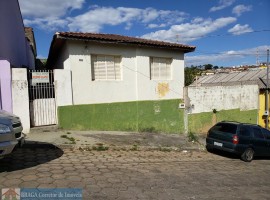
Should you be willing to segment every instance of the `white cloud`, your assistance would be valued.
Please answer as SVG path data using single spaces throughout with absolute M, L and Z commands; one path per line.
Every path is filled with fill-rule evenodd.
M 149 24 L 147 27 L 151 29 L 158 28 L 162 28 L 168 26 L 165 24 Z
M 246 33 L 254 31 L 252 30 L 254 29 L 250 28 L 248 24 L 243 25 L 237 24 L 232 28 L 230 30 L 229 28 L 228 32 L 233 34 L 234 35 L 240 35 Z
M 65 20 L 60 19 L 53 17 L 45 19 L 39 18 L 38 18 L 31 20 L 25 19 L 24 21 L 24 25 L 27 26 L 37 26 L 45 30 L 49 30 L 56 31 L 60 29 L 64 29 L 67 25 L 67 21 Z
M 69 31 L 94 32 L 100 32 L 104 26 L 108 25 L 111 26 L 123 25 L 127 31 L 131 29 L 134 23 L 139 23 L 149 28 L 169 26 L 176 23 L 180 23 L 188 17 L 188 14 L 184 12 L 167 10 L 159 10 L 152 8 L 138 9 L 140 8 L 116 7 L 118 8 L 110 7 L 102 7 L 95 5 L 89 7 L 87 11 L 79 15 L 67 17 L 68 13 L 75 9 L 81 9 L 85 0 L 54 0 L 40 1 L 37 5 L 35 0 L 19 0 L 21 5 L 21 9 L 24 19 L 25 25 L 30 26 L 35 25 L 46 30 L 58 30 L 69 29 Z
M 81 9 L 85 0 L 48 0 L 44 1 L 38 0 L 40 1 L 34 0 L 19 0 L 21 11 L 23 16 L 25 17 L 46 18 L 59 17 L 65 15 L 69 10 L 80 9 Z
M 130 27 L 132 26 L 131 22 L 135 20 L 141 14 L 141 10 L 136 8 L 126 8 L 120 7 L 116 9 L 111 7 L 102 7 L 100 8 L 96 8 L 85 13 L 81 15 L 79 15 L 73 18 L 68 18 L 69 24 L 68 26 L 71 31 L 93 32 L 99 32 L 105 24 L 106 25 L 118 25 L 124 23 L 128 24 L 129 28 Z
M 235 1 L 236 0 L 220 0 L 218 6 L 215 6 L 209 9 L 211 10 L 208 11 L 212 12 L 216 12 L 215 11 L 221 10 L 232 5 Z
M 232 13 L 238 15 L 236 16 L 240 16 L 242 13 L 247 12 L 252 10 L 252 6 L 251 5 L 247 6 L 243 5 L 238 5 L 234 7 L 232 11 Z
M 130 29 L 135 22 L 143 24 L 151 28 L 158 27 L 158 26 L 162 27 L 170 25 L 184 20 L 187 14 L 182 12 L 177 11 L 157 10 L 153 8 L 148 8 L 144 9 L 121 7 L 116 8 L 110 7 L 96 7 L 92 9 L 85 13 L 72 18 L 72 17 L 68 18 L 69 23 L 68 26 L 71 31 L 94 32 L 99 32 L 105 25 L 109 25 L 114 26 L 124 24 L 126 29 Z M 149 22 L 160 22 L 160 24 L 154 23 Z M 153 24 L 148 26 L 148 23 Z
M 175 42 L 177 41 L 183 43 L 192 41 L 197 39 L 208 34 L 226 26 L 236 21 L 237 19 L 233 17 L 228 17 L 224 18 L 219 18 L 215 20 L 210 19 L 196 18 L 189 23 L 186 23 L 178 25 L 174 25 L 169 28 L 171 29 L 165 30 L 161 30 L 154 32 L 149 33 L 142 36 L 143 38 L 168 41 Z
M 227 61 L 229 62 L 231 61 L 235 61 L 242 58 L 250 57 L 254 57 L 254 61 L 255 63 L 255 58 L 258 51 L 262 58 L 264 54 L 265 56 L 266 54 L 266 50 L 270 48 L 270 46 L 264 45 L 265 46 L 260 46 L 248 49 L 238 50 L 231 50 L 218 53 L 214 53 L 212 54 L 210 53 L 206 55 L 202 55 L 188 56 L 190 55 L 185 56 L 185 60 L 186 66 L 197 65 L 203 65 L 207 63 L 215 64 L 215 63 Z M 239 63 L 240 66 L 243 63 Z M 248 64 L 252 64 L 254 63 L 250 63 Z

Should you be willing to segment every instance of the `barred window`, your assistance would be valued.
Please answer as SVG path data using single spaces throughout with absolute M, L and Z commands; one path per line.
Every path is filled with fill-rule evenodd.
M 173 59 L 169 58 L 151 57 L 150 60 L 150 72 L 151 80 L 171 80 L 171 64 L 172 60 Z
M 120 64 L 121 60 L 120 56 L 102 55 L 91 55 L 91 59 L 92 63 L 91 65 L 92 71 L 92 80 L 121 80 L 121 69 Z

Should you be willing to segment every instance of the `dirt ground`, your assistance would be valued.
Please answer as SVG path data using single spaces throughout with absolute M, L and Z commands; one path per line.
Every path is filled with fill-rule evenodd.
M 195 140 L 192 140 L 187 136 L 183 134 L 173 134 L 151 133 L 122 132 L 112 131 L 79 131 L 61 130 L 56 128 L 48 127 L 39 128 L 31 129 L 31 132 L 27 136 L 26 140 L 31 141 L 45 142 L 60 146 L 71 145 L 75 147 L 86 148 L 90 148 L 94 146 L 101 145 L 108 147 L 112 149 L 124 149 L 122 148 L 130 149 L 134 148 L 139 149 L 164 149 L 173 150 L 196 149 L 204 149 L 205 139 L 203 135 L 199 135 Z

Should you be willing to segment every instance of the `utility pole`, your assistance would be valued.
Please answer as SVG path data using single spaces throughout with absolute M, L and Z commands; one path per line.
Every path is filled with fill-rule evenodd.
M 266 62 L 267 68 L 267 81 L 266 88 L 267 86 L 266 91 L 266 112 L 265 110 L 266 118 L 266 129 L 269 129 L 269 121 L 268 123 L 269 117 L 269 49 L 267 49 L 267 64 Z
M 179 40 L 179 36 L 181 35 L 177 34 L 176 35 L 176 41 L 178 44 Z
M 256 64 L 258 68 L 259 66 L 259 62 L 258 55 L 259 57 L 258 50 L 257 48 L 256 55 Z

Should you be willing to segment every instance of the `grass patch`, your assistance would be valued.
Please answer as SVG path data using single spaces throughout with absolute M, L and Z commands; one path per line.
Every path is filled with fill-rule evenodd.
M 188 141 L 191 142 L 198 142 L 198 137 L 195 133 L 191 132 L 189 132 L 188 135 Z
M 93 146 L 92 149 L 98 151 L 106 151 L 110 148 L 106 146 L 105 147 L 102 143 L 98 143 L 98 144 L 95 145 L 97 146 Z
M 133 151 L 138 151 L 139 149 L 137 144 L 134 144 L 131 148 L 130 150 Z
M 171 148 L 165 147 L 161 147 L 160 146 L 159 151 L 166 152 L 171 152 L 173 150 Z
M 68 144 L 76 144 L 75 138 L 73 137 L 69 137 L 66 135 L 62 135 L 59 137 L 69 140 L 70 143 Z M 66 141 L 65 144 L 67 143 Z

